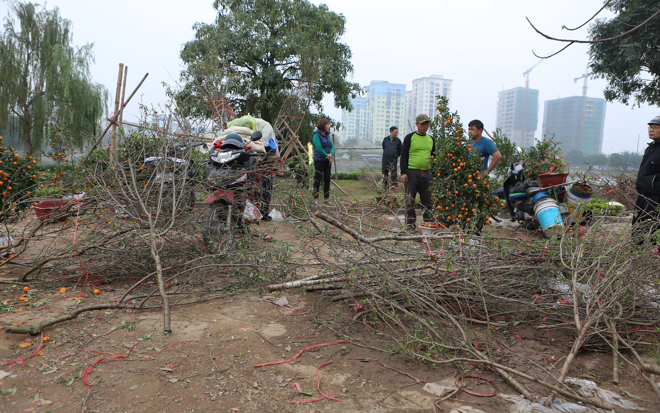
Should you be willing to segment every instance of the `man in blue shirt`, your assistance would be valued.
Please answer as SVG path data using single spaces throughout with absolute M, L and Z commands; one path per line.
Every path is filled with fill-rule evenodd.
M 470 144 L 473 150 L 477 151 L 484 158 L 483 163 L 484 176 L 488 176 L 497 166 L 502 158 L 502 155 L 492 140 L 486 137 L 482 136 L 484 125 L 480 120 L 474 120 L 468 123 L 468 134 L 472 141 Z M 488 162 L 491 155 L 492 157 L 492 161 L 489 166 Z

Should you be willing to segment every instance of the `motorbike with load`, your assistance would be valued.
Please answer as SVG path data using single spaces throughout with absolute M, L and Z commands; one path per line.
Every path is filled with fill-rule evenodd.
M 249 221 L 258 221 L 262 216 L 255 204 L 259 196 L 258 173 L 260 158 L 263 154 L 254 152 L 249 144 L 245 144 L 240 135 L 233 133 L 229 133 L 222 142 L 217 141 L 209 153 L 207 183 L 211 185 L 212 192 L 204 202 L 209 205 L 203 224 L 203 235 L 205 244 L 213 244 L 217 246 L 219 252 L 227 252 L 233 246 L 237 234 L 246 230 Z M 252 142 L 259 141 L 262 137 L 261 132 L 254 132 L 251 137 Z
M 538 181 L 525 181 L 524 172 L 527 161 L 520 161 L 512 164 L 502 188 L 494 192 L 495 195 L 504 200 L 512 221 L 517 222 L 527 229 L 540 231 L 545 238 L 549 238 L 556 234 L 559 230 L 579 219 L 581 212 L 578 206 L 588 204 L 591 200 L 593 189 L 585 183 L 577 182 L 566 182 L 569 173 L 554 173 L 554 166 L 549 172 L 538 175 Z

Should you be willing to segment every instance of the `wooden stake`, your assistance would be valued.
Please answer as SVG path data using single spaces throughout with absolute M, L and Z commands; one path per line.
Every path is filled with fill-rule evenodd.
M 165 134 L 169 134 L 170 130 L 170 126 L 172 117 L 172 114 L 170 113 L 167 120 L 165 128 Z
M 80 161 L 81 163 L 85 161 L 88 156 L 96 149 L 101 142 L 106 133 L 108 132 L 118 117 L 114 116 L 109 120 L 110 122 L 106 128 L 103 132 L 97 139 L 90 149 L 88 153 Z M 127 99 L 125 104 L 127 105 L 146 79 L 150 73 L 146 73 L 145 75 L 138 85 Z M 125 106 L 120 108 L 119 116 L 123 111 Z
M 114 119 L 116 120 L 119 114 L 122 81 L 124 68 L 124 64 L 120 62 L 119 67 L 117 86 L 116 90 L 115 99 Z M 111 154 L 113 157 L 116 153 L 116 138 L 117 122 L 113 121 L 112 125 L 111 148 Z
M 126 90 L 127 78 L 128 66 L 125 66 L 123 81 L 122 91 L 121 98 L 121 108 L 123 109 L 125 105 L 125 94 Z M 122 110 L 119 115 L 119 123 L 121 124 L 123 121 L 123 110 Z M 121 139 L 121 135 L 120 137 L 120 141 L 117 143 L 120 143 Z

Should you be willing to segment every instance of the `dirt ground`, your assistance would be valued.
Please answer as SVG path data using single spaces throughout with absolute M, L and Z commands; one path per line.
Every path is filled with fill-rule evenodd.
M 479 393 L 491 393 L 495 384 L 501 393 L 518 394 L 492 372 L 480 365 L 449 365 L 435 366 L 417 362 L 388 340 L 389 326 L 354 322 L 357 309 L 354 302 L 335 302 L 317 293 L 288 290 L 274 296 L 286 297 L 289 305 L 280 307 L 263 299 L 268 294 L 261 291 L 242 292 L 228 298 L 172 309 L 172 334 L 164 335 L 162 313 L 119 310 L 88 312 L 73 320 L 47 328 L 44 334 L 48 339 L 40 348 L 41 338 L 0 332 L 0 360 L 9 361 L 37 354 L 25 362 L 0 365 L 0 412 L 331 412 L 448 412 L 460 406 L 470 406 L 488 412 L 508 412 L 511 404 L 498 397 L 478 397 L 461 391 L 448 400 L 434 404 L 438 397 L 423 390 L 425 384 L 457 379 L 461 375 L 472 375 L 490 380 L 492 384 L 480 380 L 464 379 L 466 388 Z M 117 283 L 100 285 L 100 294 L 94 295 L 91 288 L 60 294 L 60 286 L 31 286 L 32 303 L 28 306 L 16 300 L 25 284 L 0 283 L 0 300 L 4 306 L 0 316 L 0 326 L 17 325 L 29 326 L 61 314 L 74 307 L 113 302 L 123 294 L 126 287 Z M 573 339 L 556 330 L 552 333 L 521 324 L 500 329 L 491 335 L 493 350 L 504 357 L 513 368 L 522 359 L 531 360 L 550 370 L 560 367 L 559 359 L 567 353 Z M 613 385 L 610 353 L 582 352 L 570 370 L 571 376 L 595 381 L 601 387 L 619 393 L 648 411 L 660 411 L 658 403 L 648 385 L 632 366 L 621 365 L 621 385 Z M 273 233 L 276 241 L 293 241 L 297 235 L 289 222 L 269 222 L 258 226 L 259 233 Z M 263 363 L 288 361 L 308 346 L 327 345 L 306 350 L 291 362 L 257 367 Z M 654 349 L 648 346 L 647 361 L 656 364 Z M 529 388 L 536 393 L 547 394 L 544 388 Z M 503 234 L 511 234 L 511 228 L 499 228 Z M 91 368 L 98 361 L 115 355 L 123 358 L 108 358 Z

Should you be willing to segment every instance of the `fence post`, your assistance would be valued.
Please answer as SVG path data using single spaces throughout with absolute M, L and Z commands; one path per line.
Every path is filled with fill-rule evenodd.
M 332 137 L 333 146 L 335 147 L 334 165 L 335 175 L 335 180 L 338 180 L 337 164 L 338 158 L 336 155 L 337 155 L 337 149 L 335 141 L 335 135 L 333 132 Z

